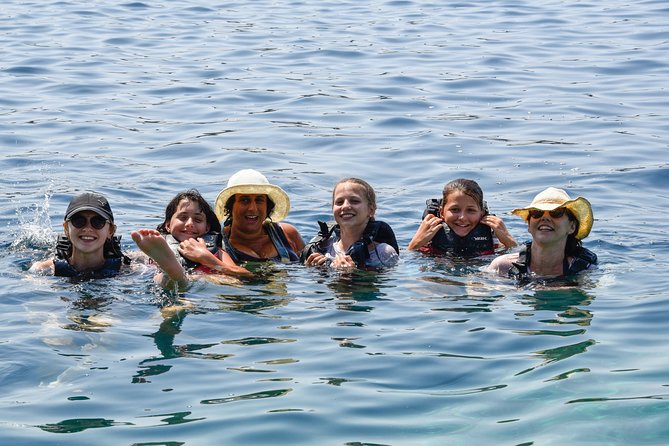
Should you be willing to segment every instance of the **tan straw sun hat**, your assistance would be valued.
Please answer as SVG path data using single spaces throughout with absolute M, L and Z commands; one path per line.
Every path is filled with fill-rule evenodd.
M 564 189 L 549 187 L 535 196 L 530 205 L 524 208 L 515 209 L 511 212 L 527 221 L 530 210 L 535 209 L 545 211 L 549 211 L 561 207 L 568 209 L 575 217 L 579 223 L 578 232 L 574 235 L 577 239 L 581 240 L 587 237 L 591 230 L 593 223 L 593 214 L 591 205 L 588 200 L 582 197 L 571 199 Z
M 244 169 L 237 172 L 230 177 L 226 188 L 221 191 L 218 195 L 215 202 L 215 212 L 218 218 L 222 221 L 226 218 L 228 213 L 224 206 L 234 194 L 267 195 L 276 206 L 268 217 L 275 222 L 283 220 L 288 214 L 290 207 L 290 201 L 288 196 L 284 190 L 277 186 L 270 184 L 266 177 L 258 171 L 251 169 Z

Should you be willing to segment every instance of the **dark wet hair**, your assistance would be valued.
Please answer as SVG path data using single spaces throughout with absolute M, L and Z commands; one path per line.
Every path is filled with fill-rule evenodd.
M 224 208 L 226 212 L 226 218 L 223 226 L 230 226 L 232 223 L 232 212 L 233 206 L 235 202 L 236 196 L 237 194 L 233 194 L 226 202 Z M 269 216 L 271 215 L 274 209 L 275 205 L 274 201 L 270 199 L 269 195 L 266 195 L 267 205 L 266 215 Z M 262 193 L 257 195 L 263 195 Z
M 210 227 L 210 231 L 219 232 L 221 231 L 221 226 L 215 213 L 209 204 L 196 189 L 192 189 L 178 193 L 168 204 L 165 211 L 165 220 L 157 228 L 158 231 L 165 234 L 169 233 L 166 226 L 177 211 L 179 204 L 182 200 L 192 201 L 198 203 L 200 209 L 205 215 L 207 223 Z
M 442 206 L 446 204 L 448 195 L 457 191 L 469 196 L 477 203 L 482 211 L 486 210 L 483 198 L 483 191 L 477 182 L 469 179 L 460 178 L 448 182 L 444 187 L 442 193 Z
M 573 257 L 580 253 L 582 248 L 582 241 L 576 238 L 575 234 L 578 234 L 580 225 L 578 220 L 570 210 L 566 208 L 566 214 L 569 220 L 575 224 L 575 229 L 572 233 L 568 235 L 565 248 L 565 255 Z
M 373 188 L 370 184 L 363 180 L 358 178 L 352 177 L 347 177 L 349 178 L 344 178 L 338 181 L 333 188 L 332 197 L 332 203 L 334 203 L 335 193 L 337 187 L 342 184 L 347 183 L 353 183 L 358 185 L 362 187 L 364 191 L 364 195 L 371 207 L 375 210 L 377 209 L 376 196 L 375 192 Z M 374 220 L 373 216 L 370 220 Z

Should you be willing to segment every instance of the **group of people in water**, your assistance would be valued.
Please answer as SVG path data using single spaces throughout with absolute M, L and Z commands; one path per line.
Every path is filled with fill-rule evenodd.
M 157 266 L 155 280 L 166 287 L 177 286 L 183 289 L 192 279 L 206 275 L 253 277 L 247 262 L 300 262 L 309 267 L 343 269 L 379 269 L 395 265 L 399 261 L 400 249 L 391 226 L 374 218 L 377 208 L 375 191 L 364 179 L 344 178 L 335 185 L 332 194 L 332 214 L 334 222 L 319 222 L 319 233 L 306 244 L 295 226 L 284 221 L 290 211 L 290 200 L 285 191 L 256 170 L 244 169 L 231 176 L 226 187 L 218 195 L 213 207 L 194 189 L 177 194 L 166 207 L 164 221 L 154 229 L 141 229 L 131 232 L 131 237 L 146 258 Z M 489 213 L 480 186 L 471 179 L 457 179 L 445 184 L 441 199 L 428 200 L 422 221 L 406 249 L 433 255 L 467 258 L 499 254 L 485 269 L 499 275 L 522 280 L 570 276 L 590 268 L 597 263 L 597 255 L 582 246 L 582 240 L 589 235 L 593 222 L 592 206 L 584 197 L 571 198 L 564 190 L 550 187 L 536 195 L 529 205 L 511 212 L 527 221 L 531 242 L 519 247 L 500 217 Z M 58 239 L 55 256 L 31 265 L 32 272 L 71 277 L 110 277 L 134 261 L 122 251 L 111 208 L 107 199 L 101 193 L 87 192 L 73 198 L 65 212 L 62 235 Z

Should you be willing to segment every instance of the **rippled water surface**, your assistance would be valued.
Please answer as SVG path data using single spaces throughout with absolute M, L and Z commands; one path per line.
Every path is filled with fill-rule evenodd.
M 669 440 L 667 248 L 669 105 L 669 6 L 663 1 L 492 1 L 478 2 L 379 1 L 208 1 L 104 2 L 4 1 L 0 21 L 3 55 L 0 59 L 0 223 L 2 228 L 0 290 L 0 443 L 9 445 L 74 444 L 180 445 L 257 444 L 395 445 L 480 444 L 666 444 Z M 562 187 L 593 202 L 596 222 L 585 245 L 599 254 L 601 267 L 577 284 L 559 287 L 536 285 L 521 288 L 478 271 L 490 259 L 456 264 L 403 251 L 400 265 L 381 274 L 329 275 L 294 265 L 268 267 L 251 283 L 197 283 L 179 297 L 181 307 L 160 311 L 171 296 L 152 286 L 150 269 L 107 280 L 76 282 L 27 274 L 29 264 L 47 256 L 70 197 L 83 190 L 97 190 L 109 196 L 126 250 L 135 250 L 128 232 L 160 223 L 166 203 L 179 191 L 195 186 L 212 202 L 235 170 L 257 168 L 289 193 L 293 205 L 288 218 L 308 240 L 317 231 L 316 220 L 329 218 L 331 186 L 342 176 L 360 176 L 373 184 L 379 197 L 378 217 L 391 224 L 404 247 L 417 227 L 426 199 L 438 197 L 444 183 L 459 176 L 480 182 L 492 212 L 502 216 L 517 240 L 528 239 L 523 222 L 509 213 L 547 185 Z

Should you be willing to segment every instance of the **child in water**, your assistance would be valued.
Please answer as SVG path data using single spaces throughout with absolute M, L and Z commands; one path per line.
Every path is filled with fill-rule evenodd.
M 211 274 L 219 273 L 240 276 L 252 275 L 249 271 L 236 265 L 225 251 L 220 249 L 220 224 L 212 208 L 197 190 L 192 189 L 176 195 L 166 207 L 165 220 L 155 229 L 142 229 L 132 232 L 131 236 L 140 249 L 158 265 L 164 273 L 156 275 L 156 281 L 164 286 L 175 283 L 182 287 L 188 283 L 188 273 Z
M 446 184 L 443 190 L 443 198 L 439 200 L 428 200 L 428 207 L 425 212 L 421 224 L 408 246 L 408 250 L 418 250 L 422 252 L 433 254 L 449 254 L 462 257 L 471 257 L 494 254 L 502 245 L 506 250 L 517 245 L 501 218 L 488 213 L 487 207 L 483 199 L 483 193 L 479 185 L 475 181 L 467 179 L 456 179 Z
M 64 233 L 58 240 L 55 257 L 33 264 L 30 269 L 31 272 L 66 277 L 76 277 L 97 278 L 114 276 L 126 265 L 130 264 L 130 259 L 121 252 L 119 237 L 115 237 L 116 227 L 114 223 L 114 216 L 108 201 L 103 195 L 93 192 L 87 192 L 74 197 L 70 202 L 65 213 L 63 225 Z
M 318 235 L 307 244 L 302 254 L 302 261 L 308 266 L 329 265 L 335 268 L 350 269 L 348 268 L 375 269 L 396 264 L 399 258 L 399 249 L 392 229 L 385 223 L 374 219 L 376 208 L 376 198 L 373 188 L 363 180 L 355 178 L 346 178 L 339 181 L 333 190 L 332 209 L 336 225 L 329 225 L 319 222 L 321 229 Z

